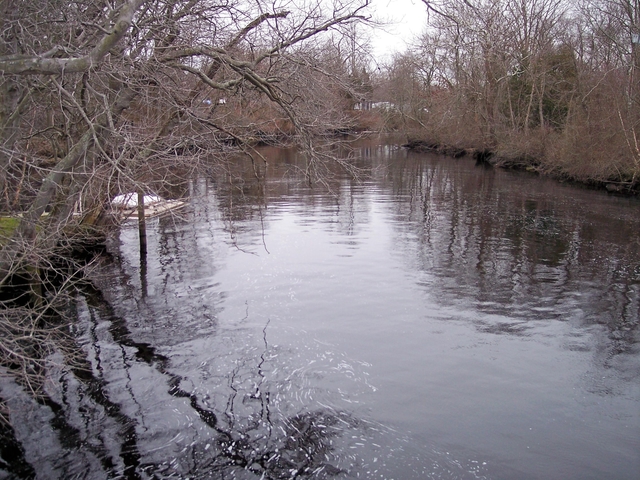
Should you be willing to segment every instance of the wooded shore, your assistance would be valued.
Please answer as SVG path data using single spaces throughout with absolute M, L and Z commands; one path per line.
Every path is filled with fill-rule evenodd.
M 640 178 L 626 182 L 613 180 L 605 178 L 593 178 L 575 177 L 570 170 L 557 169 L 551 162 L 546 162 L 537 158 L 528 156 L 513 157 L 503 156 L 498 152 L 486 149 L 470 147 L 464 148 L 440 144 L 427 140 L 412 139 L 402 146 L 413 151 L 433 152 L 456 158 L 470 156 L 478 162 L 498 168 L 521 170 L 554 178 L 562 182 L 570 182 L 585 185 L 597 189 L 603 189 L 611 193 L 635 196 L 640 195 Z

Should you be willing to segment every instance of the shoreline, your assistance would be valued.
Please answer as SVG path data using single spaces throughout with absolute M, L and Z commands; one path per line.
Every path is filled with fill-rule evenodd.
M 520 157 L 512 158 L 500 155 L 493 150 L 470 147 L 462 148 L 435 142 L 425 139 L 409 139 L 402 147 L 414 152 L 431 152 L 441 154 L 456 159 L 470 155 L 477 163 L 499 168 L 522 171 L 547 177 L 552 178 L 562 183 L 569 183 L 584 186 L 596 190 L 604 190 L 611 194 L 632 197 L 640 197 L 640 181 L 628 182 L 592 178 L 583 180 L 572 176 L 567 172 L 555 169 L 545 170 L 543 162 L 535 158 Z

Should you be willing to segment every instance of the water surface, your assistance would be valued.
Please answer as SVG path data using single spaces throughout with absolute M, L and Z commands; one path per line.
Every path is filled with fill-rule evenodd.
M 360 174 L 357 179 L 329 167 L 323 184 L 310 185 L 303 173 L 306 164 L 293 150 L 264 149 L 269 166 L 242 163 L 229 171 L 193 179 L 178 193 L 189 203 L 182 212 L 148 222 L 148 254 L 141 262 L 136 224 L 125 226 L 113 243 L 114 258 L 104 260 L 97 289 L 86 289 L 78 296 L 76 338 L 87 358 L 86 374 L 62 369 L 51 375 L 50 405 L 37 405 L 8 382 L 2 393 L 11 392 L 17 439 L 23 444 L 24 458 L 44 478 L 106 478 L 115 474 L 130 478 L 464 478 L 633 479 L 640 473 L 640 355 L 638 325 L 640 310 L 640 202 L 521 173 L 482 168 L 470 160 L 411 153 L 395 146 L 369 142 L 352 146 Z

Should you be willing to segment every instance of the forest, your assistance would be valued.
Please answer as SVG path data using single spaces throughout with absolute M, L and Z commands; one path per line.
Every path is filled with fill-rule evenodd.
M 412 49 L 396 56 L 386 70 L 382 87 L 385 96 L 398 108 L 391 125 L 430 145 L 491 151 L 493 164 L 524 168 L 565 179 L 606 186 L 611 191 L 637 191 L 640 162 L 638 135 L 640 108 L 640 4 L 636 1 L 497 0 L 476 2 L 423 2 L 430 12 L 431 24 Z

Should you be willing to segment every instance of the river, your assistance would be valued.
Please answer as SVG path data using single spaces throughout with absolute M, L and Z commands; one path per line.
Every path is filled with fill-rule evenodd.
M 339 151 L 358 167 L 356 177 L 320 164 L 324 182 L 309 184 L 304 174 L 308 166 L 295 151 L 265 147 L 261 152 L 269 163 L 244 161 L 175 187 L 187 204 L 182 210 L 147 222 L 148 255 L 141 260 L 136 223 L 124 224 L 94 276 L 94 285 L 78 292 L 73 336 L 82 354 L 75 367 L 52 368 L 47 388 L 49 402 L 34 403 L 18 386 L 5 379 L 1 389 L 11 411 L 18 448 L 11 468 L 0 465 L 0 478 L 37 476 L 42 479 L 99 478 L 283 479 L 288 478 L 441 479 L 638 479 L 640 464 L 640 201 L 582 188 L 525 173 L 486 168 L 471 160 L 409 152 L 397 146 L 368 140 Z

